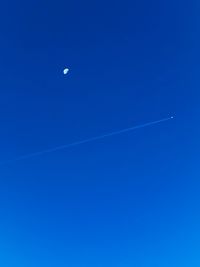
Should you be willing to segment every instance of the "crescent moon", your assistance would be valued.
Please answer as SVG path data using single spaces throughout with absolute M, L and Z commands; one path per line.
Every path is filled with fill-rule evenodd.
M 68 67 L 67 69 L 66 67 L 63 71 L 63 74 L 66 75 L 69 71 Z

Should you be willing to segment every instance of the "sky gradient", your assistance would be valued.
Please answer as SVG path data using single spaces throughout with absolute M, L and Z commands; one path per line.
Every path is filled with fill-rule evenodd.
M 0 78 L 0 162 L 7 161 L 32 153 L 49 149 L 122 129 L 173 116 L 175 118 L 163 123 L 88 143 L 0 166 L 0 266 L 7 267 L 138 267 L 178 267 L 200 267 L 200 215 L 199 211 L 200 201 L 200 167 L 200 126 L 199 122 L 200 110 L 199 74 L 200 68 L 200 18 L 199 14 L 200 4 L 196 1 L 146 1 L 86 1 L 43 0 L 19 1 L 12 0 L 1 4 L 0 19 L 1 31 L 0 54 L 1 61 Z M 65 67 L 71 69 L 67 75 L 62 75 Z

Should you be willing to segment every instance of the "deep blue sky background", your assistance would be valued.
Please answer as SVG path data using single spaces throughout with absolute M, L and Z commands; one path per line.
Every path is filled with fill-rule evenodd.
M 26 154 L 158 119 L 174 115 L 175 119 L 152 127 L 140 129 L 133 132 L 26 160 L 0 166 L 0 267 L 80 267 L 84 266 L 99 267 L 147 267 L 200 266 L 200 211 L 199 183 L 200 135 L 199 116 L 200 82 L 199 78 L 200 64 L 200 4 L 196 1 L 159 0 L 151 1 L 79 1 L 52 1 L 48 0 L 12 1 L 1 3 L 0 20 L 1 35 L 0 40 L 0 160 L 4 161 Z M 70 68 L 69 75 L 63 76 L 62 71 L 65 66 Z

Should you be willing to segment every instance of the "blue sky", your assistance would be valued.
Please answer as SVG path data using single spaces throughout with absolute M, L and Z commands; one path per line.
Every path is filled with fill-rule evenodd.
M 0 265 L 6 267 L 46 267 L 63 266 L 78 267 L 87 266 L 144 267 L 191 266 L 196 267 L 200 266 L 199 245 L 200 241 L 199 152 L 200 145 L 199 138 L 200 131 L 199 82 L 200 43 L 199 32 L 200 22 L 198 1 L 122 1 L 38 1 L 11 1 L 1 4 L 1 31 L 0 54 L 1 59 L 0 100 L 0 161 L 10 160 L 20 156 L 140 124 L 174 115 L 174 119 L 161 124 L 60 151 L 0 166 Z M 71 69 L 65 77 L 61 72 L 65 66 Z

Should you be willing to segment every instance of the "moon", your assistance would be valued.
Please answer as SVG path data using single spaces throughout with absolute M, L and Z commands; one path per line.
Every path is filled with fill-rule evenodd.
M 64 68 L 63 73 L 65 76 L 69 71 L 69 69 L 68 68 Z

